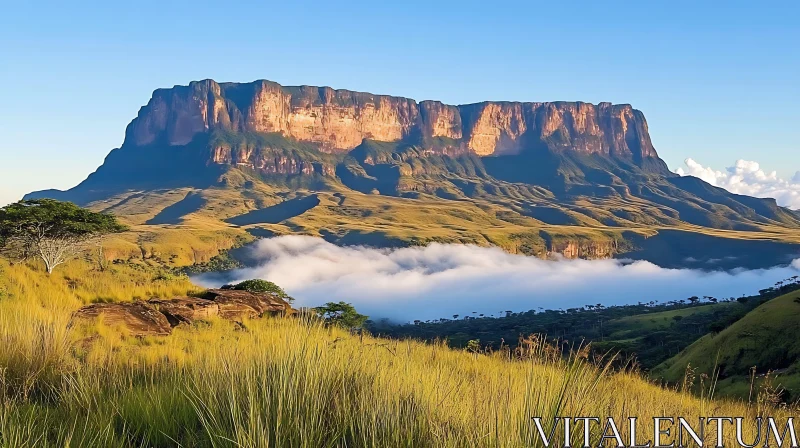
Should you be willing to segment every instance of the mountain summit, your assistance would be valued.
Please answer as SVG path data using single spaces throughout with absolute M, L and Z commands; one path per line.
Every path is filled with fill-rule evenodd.
M 285 87 L 273 82 L 223 83 L 205 80 L 157 91 L 128 126 L 122 147 L 112 151 L 99 169 L 73 190 L 34 192 L 29 197 L 55 197 L 115 212 L 143 225 L 176 224 L 202 216 L 216 219 L 258 235 L 311 233 L 342 243 L 403 245 L 442 241 L 498 245 L 514 252 L 542 255 L 555 252 L 569 256 L 602 257 L 649 248 L 672 254 L 661 263 L 681 265 L 680 260 L 698 255 L 686 248 L 663 250 L 688 237 L 701 239 L 710 260 L 746 239 L 780 245 L 781 258 L 797 248 L 782 243 L 795 241 L 800 217 L 772 201 L 733 194 L 692 177 L 680 177 L 670 172 L 653 147 L 644 114 L 629 105 L 593 104 L 578 102 L 487 102 L 455 106 L 442 103 L 311 86 Z M 147 211 L 131 211 L 132 204 L 146 204 Z
M 211 79 L 157 91 L 129 127 L 126 136 L 126 144 L 141 146 L 160 143 L 170 146 L 187 145 L 199 134 L 212 131 L 278 133 L 297 141 L 318 144 L 322 151 L 335 153 L 351 151 L 366 139 L 390 142 L 401 141 L 428 141 L 439 138 L 445 141 L 444 147 L 448 154 L 472 153 L 479 156 L 516 155 L 532 146 L 544 147 L 554 151 L 573 150 L 591 154 L 600 154 L 639 161 L 658 157 L 651 143 L 644 115 L 629 105 L 591 104 L 576 102 L 555 102 L 549 103 L 491 102 L 454 106 L 435 101 L 417 102 L 411 99 L 311 86 L 285 87 L 270 81 L 258 81 L 250 83 L 217 83 Z

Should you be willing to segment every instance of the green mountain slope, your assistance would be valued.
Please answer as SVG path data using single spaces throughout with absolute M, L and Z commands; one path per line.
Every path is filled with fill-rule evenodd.
M 710 375 L 717 369 L 721 381 L 719 389 L 728 394 L 745 395 L 749 389 L 751 370 L 755 366 L 757 378 L 763 379 L 763 375 L 770 371 L 777 373 L 777 381 L 786 388 L 795 391 L 800 390 L 800 340 L 797 336 L 798 324 L 800 320 L 800 291 L 796 291 L 767 302 L 751 311 L 741 319 L 719 333 L 712 333 L 702 337 L 679 354 L 656 367 L 652 372 L 652 376 L 672 382 L 680 382 L 686 371 L 687 365 L 696 370 L 696 374 L 704 373 Z

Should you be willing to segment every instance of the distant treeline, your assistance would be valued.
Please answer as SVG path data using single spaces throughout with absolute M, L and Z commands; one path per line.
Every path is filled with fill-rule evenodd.
M 504 317 L 490 317 L 474 313 L 464 316 L 457 315 L 432 321 L 416 321 L 412 324 L 395 325 L 387 320 L 367 321 L 370 332 L 394 338 L 413 338 L 427 341 L 444 340 L 451 346 L 461 348 L 480 346 L 482 350 L 497 350 L 504 346 L 515 347 L 522 336 L 540 334 L 567 346 L 591 342 L 592 350 L 597 353 L 616 352 L 620 359 L 635 359 L 643 369 L 649 369 L 675 355 L 705 334 L 720 332 L 741 318 L 750 311 L 769 300 L 800 288 L 800 279 L 796 276 L 759 291 L 757 295 L 723 298 L 695 296 L 663 303 L 654 301 L 632 305 L 608 306 L 597 304 L 563 310 L 532 310 L 518 313 L 506 311 Z

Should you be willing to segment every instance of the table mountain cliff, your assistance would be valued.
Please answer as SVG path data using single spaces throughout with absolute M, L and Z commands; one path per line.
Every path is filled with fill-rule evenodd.
M 705 234 L 729 231 L 723 238 L 794 242 L 800 218 L 774 201 L 732 194 L 692 177 L 680 177 L 670 172 L 655 150 L 644 114 L 631 106 L 574 102 L 518 102 L 496 101 L 459 105 L 311 86 L 285 87 L 273 82 L 225 83 L 206 80 L 156 91 L 127 128 L 122 146 L 112 151 L 98 170 L 72 190 L 34 192 L 29 197 L 56 197 L 125 215 L 142 216 L 142 225 L 176 224 L 197 216 L 214 217 L 255 234 L 314 233 L 342 243 L 413 244 L 440 241 L 497 244 L 511 251 L 541 255 L 556 252 L 569 256 L 598 258 L 655 247 L 676 236 L 665 230 Z M 669 249 L 673 259 L 695 258 L 691 252 Z M 165 191 L 177 192 L 181 200 L 163 203 Z M 712 244 L 706 252 L 724 256 L 725 251 Z M 140 204 L 146 211 L 132 213 L 132 204 Z
M 142 146 L 157 142 L 172 146 L 187 145 L 199 134 L 216 130 L 238 132 L 278 133 L 298 141 L 319 144 L 321 151 L 346 152 L 358 147 L 364 139 L 387 141 L 447 139 L 446 153 L 471 153 L 481 156 L 518 154 L 527 146 L 539 144 L 556 151 L 569 150 L 627 158 L 638 161 L 658 157 L 650 139 L 644 114 L 628 105 L 592 104 L 577 102 L 526 103 L 516 102 L 491 102 L 454 106 L 435 101 L 417 102 L 411 99 L 311 86 L 285 87 L 273 82 L 261 81 L 245 84 L 204 81 L 158 90 L 129 126 L 126 135 L 126 144 Z

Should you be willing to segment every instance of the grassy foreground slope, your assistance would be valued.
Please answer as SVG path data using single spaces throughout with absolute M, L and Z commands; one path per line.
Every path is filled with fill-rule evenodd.
M 768 371 L 782 387 L 792 391 L 800 390 L 800 340 L 797 336 L 798 323 L 800 319 L 800 291 L 795 291 L 764 303 L 721 332 L 707 334 L 688 347 L 684 351 L 655 368 L 652 374 L 670 381 L 679 381 L 684 375 L 688 364 L 698 374 L 712 374 L 717 368 L 721 380 L 719 389 L 727 394 L 743 396 L 749 396 L 751 369 L 755 368 L 756 379 L 762 380 Z
M 244 322 L 243 328 L 215 318 L 192 327 L 178 328 L 169 338 L 128 338 L 109 328 L 99 327 L 87 335 L 69 326 L 70 313 L 85 303 L 97 300 L 130 300 L 136 297 L 173 296 L 195 290 L 186 280 L 140 264 L 118 264 L 104 270 L 83 261 L 75 261 L 48 278 L 37 268 L 0 262 L 0 446 L 140 447 L 145 446 L 298 446 L 397 446 L 420 447 L 491 446 L 503 447 L 541 446 L 529 417 L 563 415 L 613 416 L 622 422 L 629 415 L 640 416 L 644 434 L 651 433 L 652 416 L 771 415 L 782 419 L 797 412 L 792 408 L 771 409 L 768 404 L 720 401 L 663 389 L 644 381 L 635 373 L 613 373 L 584 360 L 580 354 L 567 361 L 534 339 L 519 352 L 471 353 L 438 345 L 355 336 L 339 330 L 291 319 L 265 319 Z M 601 428 L 592 431 L 595 444 Z

